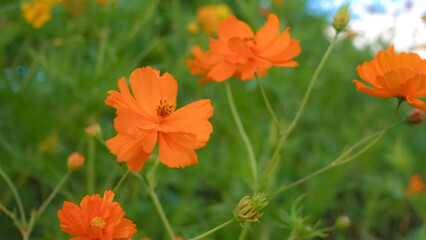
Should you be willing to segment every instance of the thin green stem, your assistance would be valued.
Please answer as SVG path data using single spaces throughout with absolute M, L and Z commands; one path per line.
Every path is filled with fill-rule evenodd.
M 238 240 L 245 240 L 245 239 L 247 235 L 248 229 L 247 227 L 243 227 L 241 232 L 240 233 Z
M 27 224 L 26 217 L 22 202 L 18 193 L 14 185 L 10 179 L 4 171 L 2 167 L 0 165 L 0 174 L 9 186 L 12 192 L 15 197 L 20 213 L 21 217 L 21 224 L 24 228 Z
M 309 98 L 314 85 L 318 77 L 321 70 L 329 56 L 337 40 L 338 33 L 337 31 L 333 39 L 327 49 L 320 62 L 314 72 L 311 78 L 310 82 L 297 112 L 296 115 L 285 132 L 281 136 L 272 157 L 272 161 L 278 161 L 278 155 L 284 143 L 288 136 L 297 124 L 303 112 L 307 102 Z
M 316 171 L 311 174 L 300 179 L 288 185 L 283 185 L 277 190 L 271 194 L 271 198 L 275 197 L 278 194 L 307 181 L 316 176 L 334 167 L 342 165 L 351 161 L 369 149 L 379 141 L 383 136 L 391 127 L 396 118 L 399 109 L 401 104 L 400 100 L 391 119 L 384 129 L 380 133 L 376 138 L 363 148 L 353 155 L 347 157 L 348 153 L 350 153 L 353 149 L 361 144 L 367 140 L 364 139 L 357 143 L 349 149 L 343 153 L 329 165 L 326 166 Z M 370 136 L 366 138 L 372 138 Z
M 153 202 L 157 211 L 158 212 L 163 223 L 166 229 L 171 240 L 175 240 L 176 236 L 172 229 L 172 228 L 165 213 L 159 200 L 154 190 L 147 182 L 144 177 L 137 173 L 133 173 L 143 184 L 147 190 L 150 195 Z
M 35 217 L 38 218 L 43 213 L 46 208 L 57 194 L 69 177 L 71 173 L 72 172 L 68 170 L 67 172 L 62 178 L 56 186 L 52 192 L 48 197 L 38 209 L 36 212 Z
M 7 209 L 4 205 L 0 203 L 0 210 L 1 210 L 8 216 L 12 219 L 14 223 L 20 231 L 22 234 L 22 235 L 24 234 L 23 229 L 21 222 L 17 219 L 14 213 Z
M 215 232 L 228 225 L 234 221 L 234 219 L 231 219 L 226 222 L 206 232 L 196 237 L 189 239 L 192 240 L 197 240 L 209 235 Z
M 89 194 L 93 194 L 95 191 L 95 145 L 94 140 L 91 136 L 88 141 L 88 152 L 87 169 L 87 173 L 86 171 L 87 177 L 87 191 Z
M 226 80 L 226 91 L 227 97 L 231 110 L 234 119 L 240 134 L 246 146 L 249 156 L 249 158 L 251 166 L 253 178 L 253 188 L 256 193 L 258 189 L 258 175 L 257 164 L 253 148 L 249 139 L 246 132 L 245 131 L 238 113 L 233 97 L 231 89 L 230 82 Z
M 69 169 L 67 172 L 58 183 L 55 187 L 51 194 L 48 197 L 37 210 L 35 213 L 31 214 L 30 220 L 28 226 L 28 227 L 25 232 L 25 237 L 29 238 L 35 223 L 38 219 L 44 212 L 46 208 L 57 194 L 71 174 L 71 172 Z
M 115 193 L 125 179 L 130 172 L 129 168 L 121 178 L 114 188 L 113 187 L 113 192 Z
M 255 73 L 255 77 L 260 89 L 261 93 L 266 105 L 269 112 L 272 118 L 272 119 L 278 130 L 278 132 L 281 132 L 281 128 L 277 117 L 271 105 L 264 89 L 262 81 L 259 78 L 257 74 L 258 73 Z
M 320 72 L 322 69 L 332 50 L 337 40 L 338 33 L 336 33 L 334 37 L 321 60 L 314 73 L 312 77 L 308 86 L 308 88 L 305 94 L 301 104 L 297 113 L 290 125 L 287 129 L 284 135 L 284 138 L 286 138 L 294 128 L 297 124 L 303 112 L 307 102 L 310 96 L 310 94 L 316 81 L 318 77 Z

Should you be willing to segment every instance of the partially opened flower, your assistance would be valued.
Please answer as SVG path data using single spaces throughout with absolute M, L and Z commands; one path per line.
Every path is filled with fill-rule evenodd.
M 267 23 L 255 34 L 247 24 L 239 20 L 233 15 L 218 25 L 217 32 L 219 39 L 210 38 L 210 51 L 202 53 L 208 57 L 201 57 L 194 54 L 195 58 L 188 61 L 188 66 L 192 74 L 196 75 L 198 74 L 207 75 L 207 80 L 220 82 L 234 76 L 242 80 L 248 80 L 255 77 L 255 72 L 260 76 L 266 74 L 267 69 L 273 66 L 288 67 L 293 67 L 298 66 L 298 62 L 291 60 L 295 57 L 298 56 L 301 50 L 298 41 L 291 39 L 288 27 L 281 35 L 279 31 L 279 21 L 276 15 L 269 14 Z M 204 71 L 200 72 L 199 69 L 193 66 L 205 66 Z M 201 49 L 196 51 L 197 45 L 193 50 L 199 53 Z
M 58 211 L 58 216 L 60 220 L 60 225 L 63 231 L 76 236 L 70 240 L 96 240 L 129 239 L 132 235 L 136 233 L 136 226 L 131 220 L 124 218 L 125 213 L 118 202 L 113 202 L 114 194 L 112 191 L 106 191 L 102 199 L 98 193 L 91 196 L 85 196 L 79 206 L 71 202 L 65 201 L 62 209 Z
M 211 123 L 207 120 L 213 115 L 213 108 L 209 100 L 205 99 L 197 101 L 176 110 L 177 82 L 168 72 L 161 76 L 158 70 L 148 67 L 135 69 L 130 76 L 130 84 L 133 96 L 130 92 L 125 78 L 121 78 L 118 83 L 120 92 L 111 90 L 105 103 L 117 109 L 117 116 L 114 121 L 115 128 L 118 132 L 116 136 L 105 142 L 113 154 L 117 154 L 119 159 L 126 162 L 131 171 L 140 171 L 158 141 L 160 161 L 170 167 L 181 167 L 197 163 L 197 156 L 194 150 L 205 146 L 213 129 Z
M 416 53 L 401 53 L 395 54 L 393 45 L 385 51 L 380 51 L 372 61 L 363 63 L 363 65 L 358 66 L 357 70 L 360 77 L 365 81 L 371 84 L 372 87 L 367 86 L 363 83 L 357 80 L 353 80 L 357 87 L 357 90 L 378 97 L 397 97 L 405 100 L 411 105 L 422 110 L 426 110 L 426 103 L 416 98 L 426 97 L 426 60 L 420 58 Z

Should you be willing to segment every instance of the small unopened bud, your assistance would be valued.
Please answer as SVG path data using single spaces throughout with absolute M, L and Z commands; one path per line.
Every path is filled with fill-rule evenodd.
M 351 221 L 350 221 L 349 217 L 345 216 L 341 216 L 337 218 L 335 223 L 335 227 L 339 229 L 346 229 L 351 225 Z
M 187 31 L 192 34 L 195 34 L 199 32 L 199 30 L 198 23 L 194 20 L 195 21 L 190 21 L 187 25 Z
M 251 198 L 248 196 L 243 197 L 240 201 L 237 207 L 234 212 L 234 215 L 237 220 L 241 222 L 259 222 L 259 218 L 264 214 L 259 211 L 261 210 L 268 205 L 268 202 L 265 194 L 261 193 L 257 193 L 254 197 Z
M 74 152 L 68 157 L 67 161 L 67 165 L 69 169 L 73 171 L 81 168 L 85 160 L 84 156 L 80 155 L 78 152 Z
M 336 30 L 338 32 L 345 30 L 349 22 L 351 17 L 349 11 L 349 4 L 344 4 L 339 10 L 333 17 L 333 26 Z
M 100 125 L 97 123 L 91 125 L 86 128 L 85 129 L 86 133 L 90 136 L 94 137 L 95 136 L 99 136 L 101 132 L 101 130 Z
M 414 108 L 410 110 L 407 116 L 406 121 L 409 124 L 413 124 L 411 125 L 417 124 L 421 124 L 425 119 L 425 112 L 422 110 L 415 108 Z

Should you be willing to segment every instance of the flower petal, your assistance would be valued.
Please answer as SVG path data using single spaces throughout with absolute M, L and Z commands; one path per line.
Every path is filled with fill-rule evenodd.
M 195 145 L 199 147 L 205 146 L 201 142 L 193 141 L 187 141 L 192 137 L 184 136 L 186 134 L 178 133 L 159 133 L 159 157 L 161 162 L 165 164 L 169 167 L 182 167 L 193 164 L 197 163 L 197 156 L 194 150 L 188 147 L 193 147 Z M 178 142 L 183 139 L 180 138 L 186 138 L 184 142 Z M 188 146 L 182 144 L 189 144 L 190 146 L 186 147 Z M 198 143 L 199 145 L 194 144 Z
M 268 19 L 268 20 L 265 24 L 256 34 L 255 38 L 256 46 L 259 51 L 261 51 L 271 44 L 273 40 L 275 40 L 279 35 L 279 21 L 276 15 L 272 14 L 269 14 Z
M 191 133 L 196 135 L 198 139 L 204 141 L 208 141 L 210 135 L 213 130 L 212 125 L 208 120 L 213 114 L 214 109 L 211 104 L 210 100 L 205 99 L 203 100 L 199 100 L 183 107 L 174 112 L 171 116 L 165 119 L 161 126 L 161 131 L 166 132 L 176 132 Z
M 220 82 L 224 81 L 233 76 L 237 68 L 237 66 L 226 61 L 223 61 L 213 67 L 208 74 L 208 77 L 213 79 L 216 81 Z
M 114 230 L 113 231 L 113 236 L 112 234 L 113 239 L 127 239 L 137 232 L 136 227 L 136 226 L 131 220 L 124 218 L 122 218 L 119 224 L 115 226 Z
M 249 38 L 253 38 L 254 35 L 252 30 L 251 29 L 247 24 L 243 22 L 238 20 L 234 15 L 231 15 L 225 20 L 219 23 L 217 29 L 217 33 L 219 37 L 220 40 L 226 42 L 230 39 L 236 37 L 243 38 L 241 39 Z
M 410 97 L 406 97 L 406 99 L 407 103 L 408 103 L 413 106 L 424 111 L 426 111 L 426 103 L 418 99 L 417 99 Z
M 357 90 L 364 93 L 378 97 L 391 97 L 393 96 L 392 93 L 391 93 L 385 89 L 381 89 L 368 87 L 364 84 L 356 80 L 353 80 L 357 87 Z

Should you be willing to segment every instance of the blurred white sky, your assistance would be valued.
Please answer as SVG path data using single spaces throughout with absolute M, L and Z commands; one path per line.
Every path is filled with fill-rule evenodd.
M 354 0 L 350 1 L 342 0 L 311 0 L 309 5 L 312 11 L 323 11 L 332 15 L 345 3 L 350 2 L 350 10 L 353 17 L 349 28 L 358 35 L 353 40 L 356 47 L 362 48 L 370 45 L 372 49 L 375 53 L 383 47 L 376 43 L 380 40 L 390 45 L 394 44 L 397 51 L 404 51 L 417 52 L 422 58 L 426 58 L 426 21 L 422 20 L 422 16 L 426 13 L 426 0 Z

